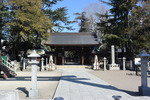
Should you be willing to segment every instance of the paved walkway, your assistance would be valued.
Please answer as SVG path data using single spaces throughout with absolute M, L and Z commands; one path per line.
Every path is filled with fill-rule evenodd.
M 106 82 L 102 80 L 87 72 L 88 71 L 90 71 L 87 69 L 60 69 L 63 70 L 63 73 L 61 78 L 57 89 L 55 94 L 54 98 L 57 97 L 63 97 L 64 99 L 65 100 L 115 100 L 111 97 L 114 95 L 118 95 L 122 97 L 121 100 L 150 100 L 150 97 L 143 97 L 145 96 L 139 97 L 135 97 L 131 96 L 124 92 L 112 86 Z

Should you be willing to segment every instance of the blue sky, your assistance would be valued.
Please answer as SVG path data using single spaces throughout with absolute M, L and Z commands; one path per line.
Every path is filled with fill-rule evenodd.
M 98 0 L 64 0 L 60 2 L 58 2 L 55 6 L 54 4 L 54 8 L 61 7 L 67 7 L 68 11 L 68 13 L 67 11 L 69 18 L 70 16 L 70 20 L 74 20 L 76 16 L 73 14 L 77 12 L 81 13 L 85 7 L 89 5 L 91 3 L 96 3 L 100 1 Z M 71 32 L 78 32 L 79 29 L 78 24 L 79 23 L 75 23 L 74 25 L 73 23 L 73 28 L 74 28 L 76 29 Z M 65 30 L 62 32 L 69 32 L 71 31 Z

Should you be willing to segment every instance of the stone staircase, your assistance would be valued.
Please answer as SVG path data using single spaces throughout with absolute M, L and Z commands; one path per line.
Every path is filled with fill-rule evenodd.
M 13 70 L 8 67 L 4 66 L 5 65 L 0 64 L 0 70 L 3 72 L 4 76 L 2 76 L 6 79 L 11 77 L 15 77 L 17 75 Z

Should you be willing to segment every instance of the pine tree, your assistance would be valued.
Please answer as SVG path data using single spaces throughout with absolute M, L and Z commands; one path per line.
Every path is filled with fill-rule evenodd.
M 80 21 L 79 24 L 80 27 L 79 32 L 90 32 L 90 30 L 88 24 L 89 26 L 88 22 L 88 18 L 84 15 L 87 13 L 83 12 L 81 13 L 75 13 L 76 16 L 77 14 L 76 20 L 79 20 Z
M 129 42 L 130 38 L 129 38 L 130 36 L 127 30 L 128 30 L 129 24 L 129 15 L 130 11 L 133 7 L 134 3 L 133 4 L 132 0 L 109 0 L 108 2 L 102 1 L 102 2 L 107 4 L 113 8 L 110 9 L 109 16 L 110 16 L 108 20 L 107 19 L 107 23 L 109 23 L 109 29 L 107 30 L 105 30 L 105 36 L 104 34 L 105 42 L 106 44 L 107 42 L 107 46 L 113 45 L 111 44 L 118 46 L 116 47 L 122 48 L 122 54 L 124 54 L 124 49 L 125 47 L 127 51 L 128 49 L 127 45 Z M 103 22 L 99 22 L 102 23 L 103 25 Z
M 48 16 L 51 21 L 52 24 L 55 29 L 55 31 L 56 31 L 60 32 L 64 30 L 64 29 L 73 30 L 73 27 L 70 25 L 73 23 L 75 23 L 75 21 L 69 21 L 69 17 L 67 15 L 67 8 L 65 7 L 61 7 L 54 10 L 52 10 L 52 7 L 57 4 L 58 1 L 63 1 L 61 0 L 43 0 L 43 6 L 42 10 L 45 14 L 46 15 Z
M 47 31 L 47 30 L 52 28 L 51 22 L 49 18 L 41 11 L 42 7 L 43 7 L 42 4 L 41 0 L 13 0 L 9 2 L 9 3 L 11 7 L 11 18 L 10 22 L 7 23 L 7 27 L 9 31 L 10 35 L 9 34 L 10 46 L 12 48 L 10 48 L 14 55 L 13 58 L 16 59 L 16 52 L 23 50 L 31 49 L 36 48 L 40 48 L 41 42 L 49 38 L 49 34 Z
M 132 46 L 129 48 L 131 48 L 133 56 L 134 55 L 138 54 L 143 50 L 147 50 L 147 52 L 149 52 L 150 46 L 150 39 L 149 41 L 150 35 L 150 23 L 149 25 L 150 21 L 150 1 L 144 1 L 142 0 L 135 3 L 139 3 L 138 4 L 134 6 L 135 7 L 131 10 L 130 21 L 130 26 L 128 30 L 128 31 L 131 35 L 130 36 L 130 40 L 131 40 L 129 45 Z
M 2 50 L 2 48 L 1 39 L 4 38 L 4 33 L 5 29 L 4 31 L 5 25 L 5 23 L 9 20 L 7 19 L 8 15 L 9 11 L 8 13 L 8 7 L 3 3 L 6 3 L 6 0 L 5 2 L 2 0 L 0 0 L 0 50 Z

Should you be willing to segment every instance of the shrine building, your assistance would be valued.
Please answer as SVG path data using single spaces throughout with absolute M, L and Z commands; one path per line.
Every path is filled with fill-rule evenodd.
M 53 56 L 54 62 L 56 65 L 68 65 L 72 64 L 85 65 L 89 65 L 93 63 L 94 61 L 94 56 L 96 52 L 100 45 L 99 41 L 98 41 L 96 33 L 88 32 L 81 32 L 73 33 L 64 32 L 60 33 L 54 32 L 56 33 L 50 33 L 50 40 L 45 43 L 45 45 L 50 46 L 53 52 Z

